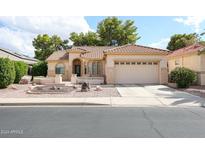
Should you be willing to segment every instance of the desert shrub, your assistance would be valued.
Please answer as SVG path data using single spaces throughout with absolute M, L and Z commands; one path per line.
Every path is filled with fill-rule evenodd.
M 47 71 L 48 67 L 47 68 L 47 63 L 43 61 L 44 62 L 39 62 L 33 65 L 32 70 L 32 76 L 46 76 L 47 75 Z
M 19 83 L 19 82 L 23 76 L 27 74 L 28 70 L 28 66 L 25 62 L 19 61 L 15 61 L 14 63 L 16 74 L 15 78 L 14 83 Z
M 14 62 L 10 60 L 7 58 L 0 58 L 0 88 L 5 88 L 9 85 L 13 83 L 15 78 L 15 71 Z
M 175 68 L 172 72 L 171 70 L 170 77 L 170 81 L 174 82 L 176 83 L 178 88 L 185 88 L 189 87 L 192 83 L 196 81 L 197 77 L 195 72 L 187 68 L 182 67 L 179 67 Z

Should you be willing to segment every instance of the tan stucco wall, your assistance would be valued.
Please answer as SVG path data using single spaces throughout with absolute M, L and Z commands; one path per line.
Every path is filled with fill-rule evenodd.
M 56 64 L 61 63 L 63 63 L 65 67 L 65 74 L 61 77 L 63 77 L 63 80 L 67 80 L 70 81 L 71 79 L 71 78 L 73 71 L 73 60 L 78 59 L 81 61 L 81 75 L 83 76 L 85 72 L 84 73 L 85 67 L 84 67 L 86 63 L 86 62 L 91 61 L 93 61 L 88 59 L 83 59 L 80 57 L 80 53 L 69 53 L 69 60 L 65 60 L 61 61 L 63 60 L 52 61 L 48 61 L 48 77 L 54 77 L 55 75 L 55 70 Z M 104 75 L 105 73 L 105 60 L 100 60 L 102 63 L 102 70 L 101 74 Z M 96 61 L 95 59 L 94 61 Z
M 203 85 L 205 85 L 205 55 L 203 54 L 199 55 L 196 53 L 194 54 L 183 56 L 172 57 L 168 59 L 169 73 L 174 69 L 177 67 L 185 67 L 197 72 L 198 72 L 198 84 Z M 175 65 L 175 61 L 178 61 L 179 63 L 179 65 Z
M 65 69 L 65 71 L 63 75 L 62 74 L 62 79 L 65 81 L 69 79 L 68 77 L 69 77 L 68 73 L 69 75 L 69 68 L 68 61 L 64 61 L 58 60 L 60 61 L 48 61 L 48 71 L 47 76 L 50 77 L 55 77 L 55 69 L 57 64 L 62 63 L 64 65 Z
M 70 54 L 69 55 L 69 60 L 60 60 L 52 61 L 48 61 L 48 77 L 54 77 L 55 75 L 55 70 L 56 64 L 61 63 L 63 63 L 65 67 L 65 72 L 62 76 L 63 80 L 69 81 L 71 80 L 72 70 L 72 64 L 74 59 L 79 58 L 80 58 L 80 53 L 72 53 Z M 80 70 L 83 71 L 83 69 Z
M 201 66 L 200 79 L 201 79 L 200 82 L 201 85 L 205 85 L 205 54 L 201 54 Z
M 169 68 L 169 72 L 170 72 L 177 67 L 186 67 L 193 70 L 198 72 L 201 71 L 201 66 L 200 62 L 201 64 L 201 59 L 200 55 L 195 54 L 191 54 L 193 55 L 181 56 L 177 57 L 169 58 L 168 62 Z M 179 65 L 175 65 L 175 61 L 179 62 Z
M 106 79 L 106 83 L 110 84 L 114 84 L 114 80 L 115 76 L 114 71 L 114 62 L 117 61 L 158 61 L 159 63 L 159 83 L 162 84 L 167 84 L 168 80 L 167 64 L 166 56 L 156 55 L 107 55 L 106 58 L 105 71 Z
M 201 71 L 205 71 L 205 54 L 202 54 L 200 55 L 201 59 Z

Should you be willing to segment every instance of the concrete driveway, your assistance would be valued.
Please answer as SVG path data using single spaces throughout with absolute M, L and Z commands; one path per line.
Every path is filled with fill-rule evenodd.
M 117 105 L 117 104 L 126 105 L 139 105 L 164 106 L 201 106 L 205 103 L 205 99 L 202 98 L 198 96 L 192 95 L 188 93 L 176 90 L 171 88 L 164 85 L 121 85 L 116 87 L 118 91 L 122 97 L 123 98 L 115 101 L 117 102 L 112 102 L 112 104 Z

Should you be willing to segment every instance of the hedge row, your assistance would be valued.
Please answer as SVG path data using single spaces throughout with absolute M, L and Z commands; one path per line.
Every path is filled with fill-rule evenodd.
M 22 77 L 27 74 L 28 70 L 28 65 L 26 63 L 19 61 L 15 61 L 14 63 L 16 74 L 15 78 L 14 83 L 19 83 Z
M 18 61 L 13 61 L 7 58 L 0 58 L 0 88 L 5 88 L 9 85 L 13 83 L 19 83 L 19 82 L 23 76 L 27 74 L 28 69 L 28 65 L 26 63 Z
M 12 61 L 7 58 L 0 58 L 0 88 L 5 88 L 9 85 L 14 82 L 16 73 L 15 70 L 14 62 Z
M 32 76 L 47 76 L 47 68 L 48 70 L 47 63 L 43 61 L 41 62 L 39 62 L 33 65 L 32 70 Z

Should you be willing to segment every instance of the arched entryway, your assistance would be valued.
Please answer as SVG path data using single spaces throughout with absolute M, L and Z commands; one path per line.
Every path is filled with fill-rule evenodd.
M 77 76 L 81 76 L 81 60 L 80 59 L 77 59 L 73 60 L 73 74 L 77 74 Z

